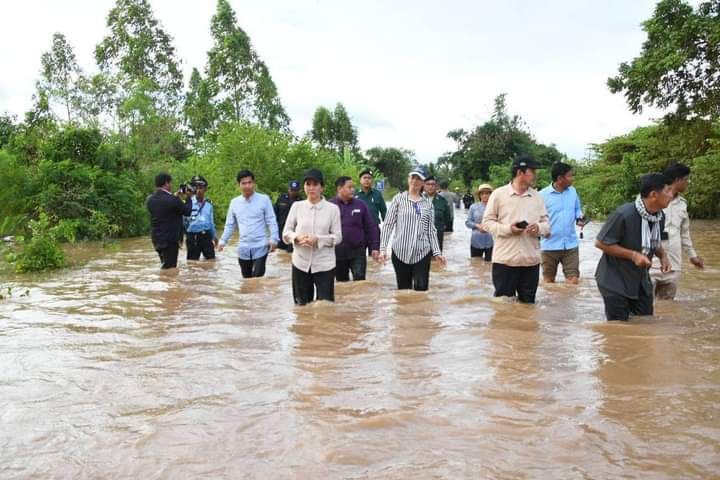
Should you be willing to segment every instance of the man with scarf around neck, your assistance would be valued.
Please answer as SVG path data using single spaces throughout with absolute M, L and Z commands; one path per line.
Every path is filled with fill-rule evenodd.
M 659 173 L 651 173 L 640 177 L 640 194 L 635 201 L 624 204 L 612 213 L 596 237 L 595 246 L 603 252 L 595 274 L 599 290 L 603 298 L 607 320 L 620 320 L 627 321 L 630 315 L 653 315 L 653 289 L 649 274 L 649 270 L 653 256 L 660 258 L 661 268 L 665 273 L 671 268 L 669 259 L 661 244 L 661 233 L 664 229 L 664 216 L 662 211 L 672 199 L 672 191 L 669 178 Z

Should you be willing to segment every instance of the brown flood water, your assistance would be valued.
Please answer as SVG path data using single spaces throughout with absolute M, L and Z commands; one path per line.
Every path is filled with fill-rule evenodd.
M 579 288 L 559 284 L 540 289 L 537 306 L 493 303 L 489 265 L 470 259 L 464 212 L 456 211 L 456 231 L 445 239 L 449 263 L 445 269 L 433 265 L 430 293 L 397 293 L 391 265 L 369 267 L 369 281 L 336 286 L 337 302 L 293 307 L 288 254 L 272 255 L 265 279 L 242 280 L 233 247 L 222 253 L 218 262 L 188 265 L 182 260 L 179 275 L 162 274 L 148 238 L 123 241 L 117 251 L 85 246 L 75 255 L 87 261 L 83 266 L 55 273 L 3 279 L 17 288 L 12 298 L 0 302 L 0 478 L 160 478 L 355 479 L 496 478 L 501 479 L 720 478 L 720 223 L 694 222 L 694 242 L 709 266 L 705 272 L 686 267 L 677 302 L 658 302 L 655 317 L 608 325 L 592 276 L 599 254 L 591 245 L 599 225 L 590 225 L 581 246 L 582 278 Z M 29 297 L 18 296 L 29 287 Z

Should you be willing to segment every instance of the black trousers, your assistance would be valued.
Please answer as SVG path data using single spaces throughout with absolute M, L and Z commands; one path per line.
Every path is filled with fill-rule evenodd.
M 334 291 L 335 269 L 321 272 L 305 272 L 298 269 L 293 264 L 292 269 L 292 282 L 294 303 L 298 305 L 303 305 L 313 302 L 315 299 L 320 300 L 334 301 Z
M 418 262 L 414 264 L 407 264 L 403 262 L 393 253 L 392 256 L 392 261 L 396 276 L 397 286 L 398 289 L 413 289 L 417 291 L 426 291 L 429 287 L 429 278 L 430 264 L 432 253 L 430 252 Z
M 493 263 L 492 274 L 493 282 L 495 289 L 494 297 L 504 296 L 513 297 L 517 296 L 519 301 L 523 303 L 535 303 L 535 298 L 539 280 L 540 265 L 523 267 L 519 266 L 514 267 L 496 263 Z
M 199 260 L 201 254 L 206 260 L 215 259 L 215 252 L 213 240 L 210 232 L 200 232 L 194 233 L 188 232 L 186 235 L 187 260 Z
M 471 257 L 483 257 L 484 261 L 489 262 L 491 261 L 493 247 L 481 249 L 475 248 L 471 246 L 470 249 Z
M 647 293 L 641 286 L 640 288 L 637 299 L 632 299 L 613 292 L 610 292 L 604 289 L 599 289 L 604 302 L 606 318 L 608 321 L 615 320 L 627 321 L 630 315 L 653 315 L 653 297 L 652 293 Z
M 161 262 L 161 269 L 165 269 L 176 268 L 179 249 L 179 243 L 174 243 L 170 245 L 163 248 L 155 248 L 160 258 Z
M 241 268 L 242 278 L 263 277 L 265 273 L 267 254 L 262 257 L 257 259 L 238 259 L 239 264 Z
M 336 258 L 336 262 L 335 277 L 338 282 L 350 281 L 349 275 L 351 272 L 353 281 L 366 280 L 367 257 L 365 255 L 365 250 L 364 248 L 360 251 L 360 255 L 348 258 Z
M 443 251 L 444 233 L 439 230 L 437 231 L 438 241 L 441 252 Z

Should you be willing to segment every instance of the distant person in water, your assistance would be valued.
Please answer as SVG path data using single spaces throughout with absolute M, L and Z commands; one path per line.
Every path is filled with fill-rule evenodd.
M 207 260 L 215 259 L 215 249 L 218 243 L 215 223 L 213 206 L 210 200 L 205 196 L 208 188 L 208 183 L 204 177 L 200 176 L 194 176 L 191 180 L 190 184 L 194 192 L 192 199 L 192 210 L 191 215 L 184 217 L 184 221 L 186 233 L 187 260 L 199 260 L 201 254 Z
M 467 228 L 472 229 L 470 250 L 471 258 L 476 257 L 482 257 L 486 263 L 492 261 L 492 254 L 494 242 L 492 236 L 487 229 L 482 223 L 487 204 L 493 190 L 492 186 L 488 184 L 481 184 L 478 189 L 478 202 L 470 206 L 467 216 L 466 223 Z
M 698 269 L 704 269 L 704 262 L 694 249 L 690 233 L 690 221 L 687 209 L 687 202 L 680 194 L 686 191 L 689 184 L 690 168 L 684 164 L 674 163 L 666 168 L 663 173 L 670 180 L 673 198 L 663 212 L 665 216 L 664 230 L 662 234 L 662 245 L 670 260 L 671 270 L 667 272 L 662 272 L 659 259 L 655 258 L 651 270 L 651 276 L 654 286 L 655 298 L 671 300 L 675 298 L 682 269 L 682 253 L 684 249 L 687 254 L 690 262 Z
M 671 202 L 672 194 L 671 182 L 664 174 L 650 173 L 640 178 L 640 194 L 635 201 L 622 205 L 611 214 L 597 236 L 595 244 L 603 253 L 597 267 L 595 277 L 604 302 L 606 319 L 627 321 L 630 315 L 653 315 L 653 290 L 649 272 L 653 255 L 660 258 L 662 272 L 667 274 L 671 269 L 670 261 L 661 244 L 661 234 L 664 229 L 664 216 L 662 210 Z

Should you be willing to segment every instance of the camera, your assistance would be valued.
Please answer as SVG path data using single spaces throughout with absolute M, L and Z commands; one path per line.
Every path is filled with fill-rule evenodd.
M 194 194 L 195 192 L 195 188 L 192 184 L 188 184 L 184 183 L 179 186 L 179 191 L 184 194 L 189 193 Z

